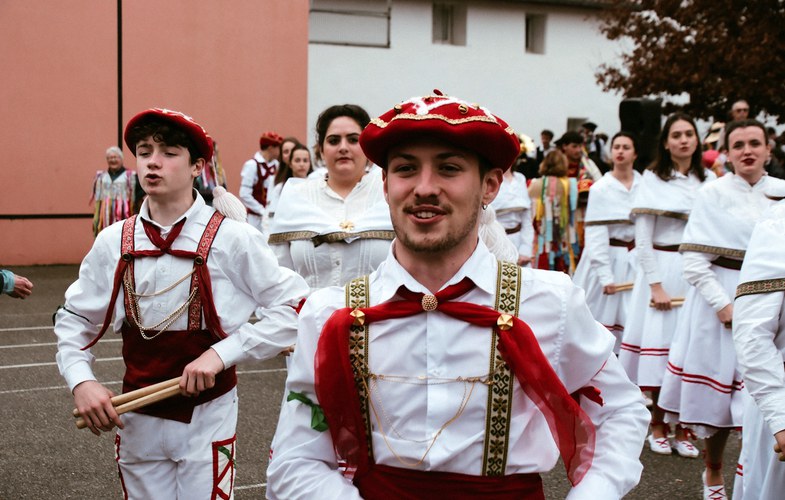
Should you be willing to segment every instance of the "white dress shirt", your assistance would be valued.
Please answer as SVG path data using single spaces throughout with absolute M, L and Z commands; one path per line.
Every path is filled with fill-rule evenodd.
M 207 260 L 215 306 L 221 326 L 228 336 L 212 346 L 227 368 L 243 360 L 271 358 L 295 343 L 297 316 L 294 308 L 309 291 L 304 281 L 291 270 L 279 267 L 276 259 L 259 232 L 248 225 L 226 218 L 218 230 Z M 55 332 L 58 338 L 57 363 L 71 390 L 83 381 L 96 379 L 91 368 L 95 358 L 89 350 L 80 350 L 95 338 L 104 319 L 111 296 L 114 274 L 120 255 L 120 244 L 123 222 L 118 222 L 101 232 L 81 265 L 78 279 L 66 290 L 65 307 L 56 313 Z M 192 260 L 165 254 L 159 257 L 139 257 L 134 262 L 136 292 L 147 294 L 164 289 L 192 271 L 194 264 Z M 154 326 L 187 300 L 191 279 L 186 279 L 170 291 L 153 298 L 139 298 L 140 323 Z M 214 210 L 196 192 L 194 204 L 180 217 L 187 220 L 171 248 L 194 251 Z M 137 220 L 134 234 L 136 250 L 155 250 L 154 246 L 146 236 L 142 222 Z M 125 318 L 122 288 L 115 303 L 112 327 L 118 334 Z M 172 226 L 162 227 L 150 219 L 147 199 L 138 216 L 160 227 L 162 236 L 166 237 Z M 188 316 L 186 312 L 171 325 L 171 330 L 186 330 Z M 258 323 L 250 324 L 248 320 L 254 310 L 261 307 L 264 315 Z
M 507 230 L 520 226 L 519 230 L 512 234 L 508 234 L 508 238 L 515 245 L 520 256 L 532 258 L 533 249 L 534 231 L 532 220 L 531 201 L 528 192 L 526 178 L 523 174 L 514 171 L 512 180 L 505 177 L 500 187 L 499 192 L 491 205 L 496 212 L 496 220 Z
M 490 329 L 476 327 L 436 311 L 394 320 L 376 322 L 369 329 L 369 368 L 372 373 L 407 377 L 408 383 L 381 382 L 371 385 L 370 394 L 384 427 L 383 433 L 374 419 L 372 435 L 375 463 L 401 467 L 395 455 L 412 462 L 426 456 L 418 469 L 476 475 L 481 474 L 488 389 L 486 385 L 460 382 L 455 378 L 487 375 L 491 352 Z M 592 466 L 581 482 L 571 490 L 568 498 L 604 499 L 619 498 L 637 484 L 642 468 L 639 457 L 649 418 L 638 389 L 629 380 L 611 352 L 615 339 L 591 317 L 580 291 L 565 274 L 523 268 L 520 290 L 520 317 L 531 326 L 544 353 L 569 393 L 590 385 L 601 390 L 604 406 L 582 399 L 580 403 L 596 426 L 596 448 Z M 268 473 L 268 499 L 324 498 L 359 499 L 355 487 L 339 473 L 330 433 L 312 430 L 310 407 L 295 401 L 283 405 Z M 515 380 L 509 432 L 509 451 L 505 473 L 538 473 L 550 470 L 557 463 L 558 451 L 544 417 Z M 297 346 L 285 390 L 305 393 L 314 403 L 314 357 L 321 328 L 333 311 L 346 306 L 344 287 L 332 287 L 314 292 L 301 312 Z M 477 286 L 458 300 L 494 307 L 496 290 L 497 261 L 480 241 L 475 251 L 445 287 L 469 277 Z M 416 293 L 429 291 L 406 271 L 391 253 L 370 277 L 370 304 L 374 305 L 392 299 L 402 284 Z M 454 422 L 444 426 L 456 413 L 463 399 L 469 399 L 464 410 Z M 442 432 L 426 455 L 426 449 L 440 428 Z M 385 434 L 394 453 L 385 443 Z

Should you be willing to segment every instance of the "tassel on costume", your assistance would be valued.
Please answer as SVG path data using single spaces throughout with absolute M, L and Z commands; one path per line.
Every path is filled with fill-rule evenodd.
M 218 186 L 213 189 L 213 206 L 218 212 L 231 219 L 242 222 L 246 222 L 247 218 L 247 212 L 244 205 L 242 203 L 236 196 L 230 193 L 223 186 Z

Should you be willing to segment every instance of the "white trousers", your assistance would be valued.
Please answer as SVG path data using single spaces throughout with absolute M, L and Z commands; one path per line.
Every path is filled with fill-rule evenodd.
M 196 407 L 190 424 L 134 413 L 128 413 L 122 417 L 126 429 L 118 430 L 116 437 L 116 458 L 125 499 L 173 499 L 189 500 L 233 498 L 236 428 L 238 409 L 237 393 L 235 388 L 220 397 Z

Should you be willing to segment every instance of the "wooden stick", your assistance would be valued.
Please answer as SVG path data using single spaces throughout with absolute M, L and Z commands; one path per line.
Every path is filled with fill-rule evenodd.
M 126 393 L 114 396 L 111 400 L 113 406 L 117 407 L 126 403 L 169 387 L 179 384 L 180 377 L 176 377 L 171 379 L 161 382 Z M 72 413 L 75 418 L 81 417 L 78 410 L 74 409 Z
M 133 411 L 173 396 L 179 393 L 179 384 L 180 376 L 167 381 L 117 396 L 111 399 L 118 415 Z M 86 427 L 86 421 L 80 416 L 76 422 L 77 428 L 81 429 Z M 79 413 L 74 410 L 75 413 Z
M 616 284 L 614 285 L 617 292 L 623 291 L 627 291 L 632 290 L 634 283 L 632 282 L 624 282 L 626 283 L 622 283 Z
M 683 305 L 685 301 L 685 297 L 675 297 L 670 300 L 672 308 L 673 307 L 678 307 Z M 650 301 L 649 307 L 655 307 L 654 301 Z

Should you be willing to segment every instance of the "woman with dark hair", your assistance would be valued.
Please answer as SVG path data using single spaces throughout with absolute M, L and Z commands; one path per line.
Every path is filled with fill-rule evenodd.
M 627 314 L 630 292 L 616 289 L 618 285 L 632 282 L 635 278 L 634 247 L 635 249 L 634 228 L 630 216 L 633 201 L 641 176 L 633 167 L 638 154 L 634 135 L 622 131 L 613 136 L 611 143 L 612 169 L 590 187 L 585 220 L 585 247 L 572 281 L 586 290 L 586 301 L 594 317 L 607 328 L 617 338 L 614 352 L 618 354 Z
M 708 178 L 715 179 L 714 174 L 707 174 L 702 165 L 697 129 L 692 118 L 683 113 L 673 113 L 665 122 L 660 136 L 657 159 L 643 174 L 632 207 L 631 216 L 635 226 L 636 251 L 639 267 L 632 293 L 619 358 L 631 379 L 644 390 L 651 391 L 654 406 L 652 410 L 652 432 L 648 439 L 650 449 L 656 453 L 670 455 L 673 450 L 662 410 L 656 406 L 663 378 L 667 369 L 668 353 L 681 308 L 679 306 L 689 287 L 683 276 L 681 255 L 678 251 L 697 191 Z M 693 458 L 698 456 L 698 450 L 690 441 L 684 429 L 677 425 L 673 446 L 679 455 Z
M 282 163 L 275 176 L 274 185 L 268 204 L 268 214 L 271 219 L 274 217 L 278 201 L 285 183 L 291 178 L 304 179 L 313 171 L 310 150 L 304 145 L 298 142 L 291 147 L 288 155 Z
M 351 279 L 371 272 L 385 259 L 394 235 L 387 204 L 384 198 L 380 168 L 371 165 L 359 145 L 359 134 L 371 120 L 366 111 L 358 105 L 346 104 L 329 107 L 321 113 L 316 124 L 317 142 L 327 170 L 326 177 L 310 178 L 305 182 L 286 183 L 279 198 L 269 241 L 281 264 L 294 270 L 303 276 L 312 289 L 344 284 Z
M 725 132 L 728 156 L 734 170 L 698 191 L 680 246 L 683 257 L 684 278 L 692 285 L 687 293 L 675 331 L 658 405 L 666 412 L 666 422 L 676 422 L 691 429 L 699 438 L 705 439 L 706 467 L 703 477 L 705 491 L 711 490 L 718 498 L 723 485 L 722 472 L 723 453 L 730 430 L 742 426 L 742 378 L 738 371 L 732 334 L 733 300 L 739 280 L 739 273 L 754 225 L 766 209 L 774 203 L 770 195 L 785 195 L 785 181 L 768 176 L 765 170 L 769 149 L 764 126 L 755 120 L 742 120 L 729 123 Z
M 279 164 L 281 168 L 277 169 L 280 171 L 283 166 L 287 164 L 292 150 L 296 145 L 300 144 L 300 141 L 295 137 L 291 136 L 283 139 L 283 141 L 281 144 L 279 160 Z

